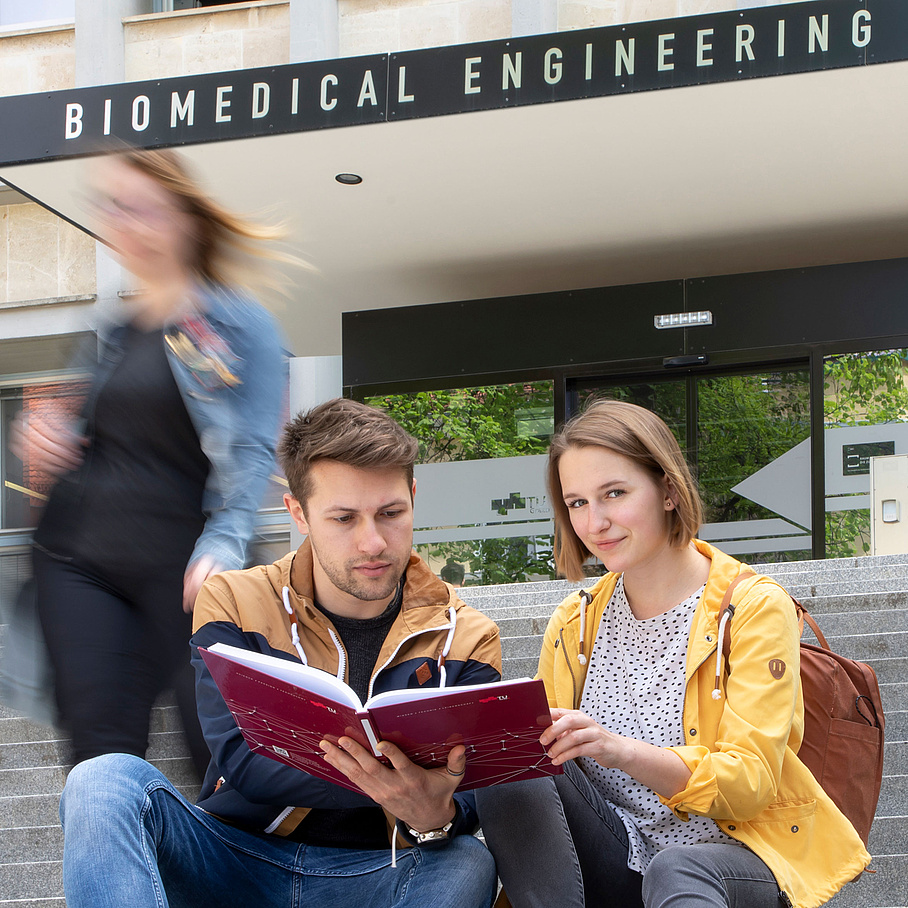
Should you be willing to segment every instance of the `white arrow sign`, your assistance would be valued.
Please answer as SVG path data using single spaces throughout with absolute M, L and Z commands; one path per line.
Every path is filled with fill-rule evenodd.
M 733 492 L 759 504 L 800 526 L 810 529 L 811 523 L 810 457 L 810 440 L 806 439 L 732 488 Z M 893 454 L 908 453 L 908 423 L 889 423 L 880 425 L 836 428 L 825 430 L 825 491 L 827 497 L 864 495 L 868 500 L 861 505 L 869 508 L 869 471 L 857 473 L 850 472 L 862 455 L 854 447 L 884 444 L 892 448 L 884 452 Z M 842 500 L 837 503 L 827 503 L 827 509 L 838 510 Z
M 761 505 L 800 526 L 806 528 L 811 527 L 810 439 L 806 439 L 735 486 L 730 491 Z

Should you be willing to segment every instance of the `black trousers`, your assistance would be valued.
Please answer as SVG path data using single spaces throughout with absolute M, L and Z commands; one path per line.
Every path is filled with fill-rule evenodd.
M 190 664 L 191 616 L 181 610 L 183 569 L 105 577 L 75 563 L 58 560 L 35 548 L 33 552 L 38 609 L 56 677 L 56 696 L 65 731 L 71 736 L 74 763 L 107 753 L 124 753 L 144 757 L 147 749 L 151 708 L 163 690 L 174 688 L 193 761 L 200 779 L 210 759 L 196 714 L 194 673 Z

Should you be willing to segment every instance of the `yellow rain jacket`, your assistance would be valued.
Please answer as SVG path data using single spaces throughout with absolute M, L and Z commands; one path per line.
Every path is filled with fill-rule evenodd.
M 844 884 L 859 875 L 871 859 L 856 831 L 797 756 L 803 733 L 803 701 L 799 677 L 799 631 L 791 599 L 774 580 L 761 576 L 740 582 L 734 594 L 736 609 L 731 623 L 730 675 L 722 664 L 719 699 L 714 699 L 719 607 L 730 581 L 748 567 L 708 544 L 695 539 L 694 546 L 712 561 L 706 588 L 694 614 L 688 643 L 684 708 L 685 744 L 672 749 L 692 772 L 686 788 L 664 803 L 683 821 L 691 814 L 711 817 L 724 832 L 746 845 L 765 862 L 777 879 L 783 899 L 796 908 L 815 908 L 830 899 Z M 587 667 L 577 658 L 581 651 L 590 656 L 602 614 L 612 595 L 618 575 L 609 572 L 591 587 L 592 602 L 583 610 L 579 593 L 572 594 L 555 611 L 546 631 L 537 677 L 543 679 L 551 707 L 579 709 Z

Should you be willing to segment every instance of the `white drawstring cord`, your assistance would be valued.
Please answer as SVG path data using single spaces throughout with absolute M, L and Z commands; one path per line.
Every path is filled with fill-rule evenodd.
M 308 661 L 300 641 L 297 622 L 289 600 L 289 587 L 284 586 L 282 590 L 282 598 L 284 607 L 286 611 L 291 618 L 291 640 L 299 655 L 303 664 L 308 666 Z
M 448 614 L 451 622 L 442 651 L 438 658 L 437 664 L 439 669 L 440 679 L 440 688 L 445 688 L 446 684 L 446 675 L 445 660 L 450 651 L 455 633 L 456 628 L 457 614 L 455 609 L 452 605 L 448 610 Z M 392 834 L 391 848 L 392 856 L 391 867 L 396 869 L 397 836 L 398 834 L 396 826 Z
M 451 622 L 442 651 L 438 658 L 437 664 L 439 669 L 440 679 L 440 688 L 445 688 L 446 684 L 446 675 L 445 660 L 450 651 L 455 633 L 456 628 L 457 614 L 455 609 L 452 605 L 448 610 L 448 614 Z M 396 868 L 397 838 L 398 833 L 395 825 L 395 827 L 392 833 L 391 846 L 392 857 L 391 864 L 391 868 Z
M 289 600 L 289 587 L 285 586 L 282 589 L 282 600 L 285 610 L 291 619 L 291 630 L 290 632 L 291 640 L 303 664 L 308 666 L 308 661 L 300 641 L 297 622 L 295 618 L 294 612 Z M 280 825 L 293 811 L 296 807 L 288 806 L 283 810 L 265 830 L 266 833 L 273 833 Z
M 457 616 L 456 611 L 453 606 L 447 611 L 451 622 L 446 638 L 445 644 L 438 659 L 438 664 L 442 689 L 446 686 L 446 677 L 445 660 L 450 651 L 455 633 Z M 289 587 L 284 586 L 282 590 L 282 599 L 285 610 L 291 618 L 291 640 L 304 664 L 308 666 L 308 661 L 300 641 L 297 624 L 292 607 L 289 600 Z M 328 630 L 338 652 L 339 658 L 338 678 L 343 680 L 346 662 L 346 656 L 336 634 Z M 395 829 L 392 836 L 392 860 L 391 864 L 392 868 L 396 868 L 397 830 Z M 276 827 L 293 808 L 287 808 L 271 826 Z
M 713 700 L 720 700 L 722 695 L 720 686 L 721 676 L 721 664 L 726 626 L 733 616 L 734 610 L 734 606 L 729 604 L 720 621 L 718 629 L 716 660 L 715 686 L 711 695 Z
M 437 661 L 440 677 L 440 688 L 446 688 L 446 674 L 445 661 L 447 656 L 450 651 L 455 632 L 457 617 L 456 611 L 452 605 L 447 612 L 451 621 L 444 647 Z
M 289 587 L 284 586 L 282 590 L 282 598 L 285 610 L 291 618 L 291 640 L 297 651 L 304 665 L 308 665 L 308 661 L 300 642 L 297 623 L 289 599 Z M 346 654 L 336 634 L 329 627 L 329 633 L 338 653 L 339 659 L 336 677 L 340 680 L 344 680 L 346 661 Z

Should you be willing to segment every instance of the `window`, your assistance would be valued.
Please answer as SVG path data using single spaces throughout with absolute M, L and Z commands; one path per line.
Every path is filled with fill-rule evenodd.
M 19 387 L 8 387 L 0 389 L 0 429 L 4 442 L 2 458 L 3 493 L 0 508 L 0 529 L 15 529 L 30 528 L 36 525 L 47 494 L 53 482 L 52 478 L 35 467 L 27 458 L 23 462 L 9 451 L 7 442 L 12 422 L 21 413 L 34 416 L 49 424 L 68 422 L 80 409 L 86 386 L 84 381 L 64 379 L 46 381 Z
M 638 404 L 657 413 L 672 429 L 698 480 L 706 511 L 706 521 L 698 535 L 733 556 L 757 563 L 807 559 L 811 556 L 809 459 L 806 455 L 810 430 L 807 364 L 767 370 L 739 370 L 728 374 L 694 375 L 676 380 L 658 376 L 627 382 L 621 379 L 586 382 L 577 386 L 577 401 L 580 408 L 590 395 L 597 394 Z
M 0 5 L 0 27 L 9 28 L 15 28 L 59 22 L 73 22 L 75 15 L 75 0 L 1 0 Z
M 237 2 L 237 0 L 154 0 L 154 12 L 167 12 L 221 5 Z
M 554 578 L 552 555 L 552 515 L 545 490 L 544 462 L 554 423 L 554 382 L 546 380 L 480 387 L 381 395 L 367 398 L 365 402 L 385 409 L 419 441 L 414 541 L 418 551 L 434 571 L 457 585 L 493 584 Z
M 824 366 L 824 402 L 826 481 L 826 547 L 828 557 L 846 557 L 871 553 L 870 538 L 870 461 L 872 457 L 908 453 L 908 349 L 891 349 L 827 357 Z

